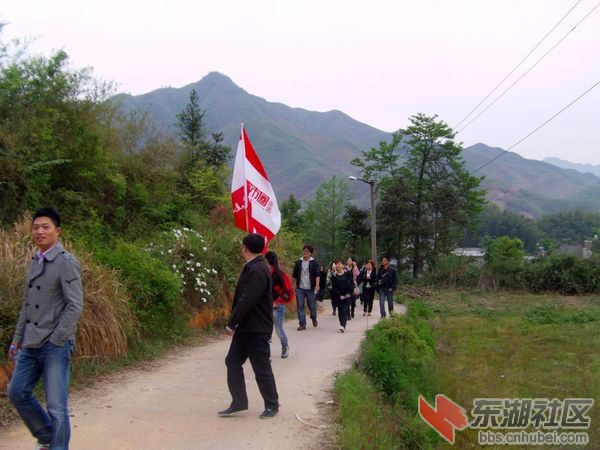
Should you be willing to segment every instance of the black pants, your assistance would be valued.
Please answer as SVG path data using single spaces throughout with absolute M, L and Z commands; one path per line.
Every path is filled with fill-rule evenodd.
M 375 293 L 375 289 L 363 289 L 363 308 L 364 312 L 366 312 L 371 313 L 373 308 L 373 304 Z
M 253 333 L 236 333 L 233 337 L 225 362 L 227 369 L 227 384 L 232 397 L 231 407 L 237 409 L 248 409 L 248 401 L 242 364 L 249 358 L 259 390 L 263 398 L 265 408 L 278 409 L 279 405 L 276 386 L 270 360 L 269 334 Z
M 338 303 L 338 319 L 341 326 L 345 328 L 347 323 L 348 318 L 350 314 L 350 303 L 349 299 L 345 299 L 347 300 L 340 300 Z

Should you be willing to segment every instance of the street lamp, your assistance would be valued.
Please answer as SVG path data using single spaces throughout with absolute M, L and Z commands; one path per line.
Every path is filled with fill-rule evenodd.
M 352 180 L 358 180 L 370 185 L 370 204 L 371 226 L 371 259 L 376 266 L 377 263 L 377 254 L 376 231 L 376 215 L 375 192 L 375 180 L 367 180 L 353 176 L 347 177 Z

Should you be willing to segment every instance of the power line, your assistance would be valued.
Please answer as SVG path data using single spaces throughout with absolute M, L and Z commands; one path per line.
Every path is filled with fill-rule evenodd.
M 497 97 L 485 108 L 481 111 L 470 121 L 466 125 L 456 132 L 457 134 L 461 132 L 465 129 L 499 100 L 501 98 L 524 77 L 535 67 L 567 37 L 578 26 L 597 9 L 600 5 L 600 3 L 598 3 L 570 30 L 551 48 L 540 58 L 525 72 L 505 90 Z
M 524 62 L 563 21 L 582 0 L 578 0 L 556 24 L 529 52 L 509 73 L 505 78 L 496 85 L 467 115 L 459 122 L 454 126 L 454 130 L 459 126 L 479 108 L 500 86 L 521 66 Z
M 502 156 L 510 151 L 519 144 L 542 128 L 543 127 L 575 103 L 588 93 L 598 85 L 600 84 L 600 80 L 593 85 L 575 99 L 531 132 L 511 146 L 487 162 L 482 165 L 471 173 L 473 174 L 477 172 L 493 162 Z

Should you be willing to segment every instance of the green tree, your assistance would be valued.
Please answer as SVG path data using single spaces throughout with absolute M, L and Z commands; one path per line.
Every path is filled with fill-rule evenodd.
M 185 156 L 183 162 L 183 167 L 187 168 L 194 167 L 199 161 L 203 160 L 206 166 L 216 168 L 228 163 L 232 156 L 231 147 L 223 145 L 224 136 L 222 132 L 214 132 L 210 133 L 211 137 L 208 140 L 208 133 L 205 127 L 204 122 L 205 111 L 200 107 L 198 94 L 196 90 L 192 89 L 189 96 L 189 100 L 182 112 L 176 115 L 177 120 L 175 126 L 180 130 L 180 137 L 185 149 Z
M 349 189 L 345 179 L 338 179 L 335 175 L 330 179 L 325 181 L 318 187 L 314 198 L 306 202 L 305 215 L 305 236 L 308 242 L 311 242 L 318 251 L 317 259 L 324 262 L 340 256 L 344 245 L 347 239 L 347 224 L 344 217 L 345 210 L 351 198 Z
M 181 141 L 184 151 L 179 163 L 180 178 L 178 187 L 190 202 L 199 205 L 201 209 L 210 210 L 219 202 L 225 200 L 226 188 L 225 182 L 230 172 L 226 165 L 232 156 L 231 148 L 223 145 L 223 133 L 217 132 L 210 133 L 212 141 L 207 139 L 208 133 L 203 122 L 205 111 L 200 108 L 198 94 L 193 88 L 189 97 L 189 101 L 182 112 L 176 115 L 177 121 L 175 125 L 179 128 Z
M 193 163 L 200 159 L 203 153 L 203 147 L 205 143 L 207 133 L 203 122 L 205 111 L 200 108 L 198 95 L 195 89 L 192 89 L 189 96 L 189 101 L 182 112 L 176 115 L 177 120 L 175 124 L 180 131 L 181 140 L 188 148 L 190 155 L 190 162 Z
M 535 221 L 509 210 L 502 210 L 494 203 L 486 205 L 480 217 L 474 230 L 466 230 L 465 238 L 462 242 L 463 246 L 471 246 L 475 247 L 480 246 L 484 238 L 489 236 L 493 238 L 502 236 L 517 237 L 522 240 L 526 251 L 533 254 L 537 251 L 537 244 L 540 238 L 540 234 Z
M 423 269 L 425 260 L 432 266 L 438 255 L 447 254 L 456 244 L 466 229 L 472 225 L 477 215 L 481 212 L 484 202 L 484 192 L 478 189 L 482 178 L 472 177 L 465 168 L 461 155 L 462 146 L 454 142 L 455 132 L 444 122 L 423 114 L 411 116 L 409 126 L 394 136 L 391 143 L 380 142 L 380 148 L 363 152 L 363 158 L 353 160 L 352 164 L 362 168 L 364 177 L 382 180 L 379 184 L 381 191 L 378 219 L 381 224 L 380 239 L 391 254 L 401 255 L 410 250 L 413 277 L 417 277 Z
M 370 214 L 368 210 L 359 208 L 354 205 L 347 205 L 344 215 L 344 220 L 347 224 L 346 228 L 347 240 L 345 246 L 347 250 L 361 261 L 365 261 L 370 259 Z
M 543 216 L 536 222 L 543 238 L 549 238 L 559 243 L 572 244 L 580 244 L 586 239 L 593 237 L 596 231 L 600 226 L 600 213 L 580 210 L 571 210 Z
M 362 169 L 362 175 L 364 179 L 369 180 L 381 181 L 387 178 L 397 178 L 400 174 L 401 160 L 405 157 L 406 149 L 402 142 L 404 136 L 395 132 L 390 143 L 381 140 L 378 148 L 373 147 L 367 151 L 363 152 L 362 158 L 355 158 L 351 160 L 351 164 Z
M 294 195 L 293 193 L 288 198 L 282 202 L 281 208 L 282 226 L 289 231 L 296 233 L 301 233 L 303 226 L 303 216 L 301 212 L 301 205 Z
M 123 191 L 123 183 L 114 160 L 114 148 L 105 145 L 102 119 L 108 107 L 103 101 L 113 93 L 111 85 L 96 82 L 88 69 L 73 71 L 68 66 L 68 55 L 60 50 L 48 58 L 22 56 L 3 63 L 0 72 L 0 196 L 3 200 L 0 221 L 11 222 L 24 210 L 37 208 L 41 204 L 52 204 L 59 208 L 77 212 L 78 218 L 97 215 L 109 217 L 114 210 L 110 200 L 119 200 Z
M 489 239 L 484 242 L 485 258 L 485 271 L 494 286 L 515 286 L 521 276 L 524 262 L 524 250 L 523 243 L 520 239 L 503 236 L 495 239 Z

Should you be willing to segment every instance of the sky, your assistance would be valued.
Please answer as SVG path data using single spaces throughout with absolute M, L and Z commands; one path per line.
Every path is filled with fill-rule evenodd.
M 597 0 L 304 0 L 300 3 L 283 0 L 220 0 L 212 2 L 116 0 L 4 0 L 0 5 L 0 21 L 6 23 L 0 38 L 5 43 L 14 38 L 34 38 L 28 52 L 48 56 L 61 49 L 68 53 L 72 68 L 91 67 L 96 78 L 117 83 L 118 91 L 139 95 L 163 87 L 181 87 L 198 81 L 212 71 L 221 72 L 246 91 L 270 101 L 314 111 L 339 110 L 364 123 L 389 132 L 408 126 L 410 116 L 419 113 L 438 116 L 459 133 L 456 137 L 465 147 L 479 142 L 508 150 L 600 81 L 600 8 Z M 529 160 L 555 157 L 578 163 L 600 164 L 600 84 L 542 128 L 512 149 Z M 542 43 L 472 115 L 463 120 L 543 39 Z M 500 95 L 499 99 L 469 125 L 469 121 Z

